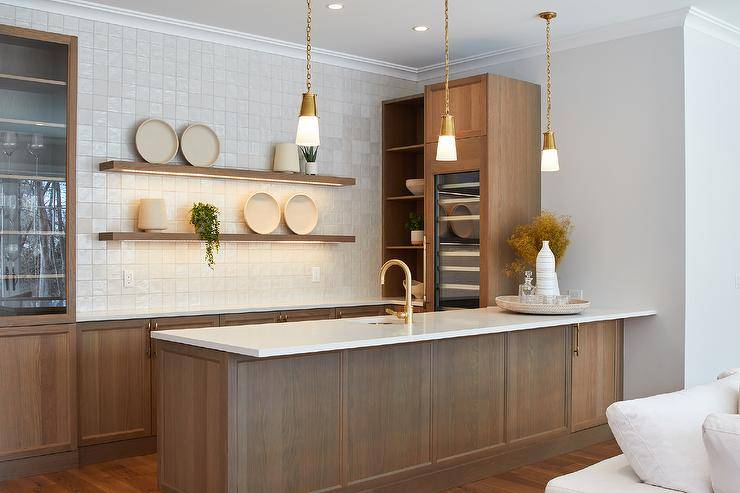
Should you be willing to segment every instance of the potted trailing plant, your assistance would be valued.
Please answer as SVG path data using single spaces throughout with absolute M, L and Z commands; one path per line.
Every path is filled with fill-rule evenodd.
M 549 242 L 549 246 L 555 258 L 555 266 L 559 265 L 570 243 L 569 237 L 573 227 L 570 216 L 559 216 L 544 210 L 540 215 L 534 218 L 529 224 L 516 226 L 512 235 L 508 240 L 509 245 L 515 253 L 515 259 L 506 266 L 505 272 L 509 277 L 516 278 L 524 272 L 533 270 L 536 265 L 538 254 L 543 246 L 543 241 Z
M 410 241 L 412 245 L 419 245 L 423 244 L 424 239 L 423 222 L 423 218 L 421 215 L 411 212 L 408 220 L 405 224 L 405 228 L 410 231 Z
M 207 264 L 212 270 L 214 267 L 214 251 L 218 253 L 220 245 L 219 241 L 220 229 L 220 223 L 218 217 L 218 208 L 211 204 L 198 202 L 194 204 L 191 210 L 190 222 L 194 227 L 201 240 L 206 242 L 205 259 Z
M 317 175 L 318 171 L 316 162 L 318 149 L 318 146 L 300 146 L 301 152 L 306 162 L 305 173 L 309 175 Z

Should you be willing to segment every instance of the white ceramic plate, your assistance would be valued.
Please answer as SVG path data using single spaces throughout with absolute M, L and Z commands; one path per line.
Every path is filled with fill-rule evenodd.
M 195 166 L 210 167 L 218 160 L 220 153 L 220 142 L 216 133 L 209 127 L 203 124 L 193 124 L 186 128 L 181 137 L 181 146 L 184 157 L 190 164 Z
M 259 234 L 270 234 L 277 228 L 280 222 L 281 212 L 277 200 L 270 194 L 266 192 L 256 192 L 249 197 L 246 202 L 244 208 L 244 217 L 247 224 L 252 231 Z
M 176 132 L 167 122 L 157 119 L 148 119 L 139 125 L 135 138 L 135 142 L 137 150 L 143 159 L 149 163 L 160 164 L 166 163 L 173 159 L 177 153 L 179 144 L 178 138 Z
M 460 238 L 467 239 L 474 239 L 479 237 L 479 221 L 475 220 L 464 220 L 460 221 L 449 221 L 449 225 L 453 233 Z M 477 207 L 472 206 L 465 204 L 456 204 L 451 210 L 449 214 L 451 216 L 460 216 L 477 215 L 479 210 Z
M 288 228 L 296 234 L 303 235 L 311 233 L 317 225 L 318 219 L 318 209 L 314 201 L 307 195 L 302 193 L 298 193 L 290 197 L 286 202 L 284 208 L 284 217 Z

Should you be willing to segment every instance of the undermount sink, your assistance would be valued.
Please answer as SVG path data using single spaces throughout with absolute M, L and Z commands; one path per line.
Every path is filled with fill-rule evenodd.
M 380 326 L 385 325 L 404 325 L 404 320 L 398 318 L 394 316 L 380 316 L 376 317 L 367 317 L 349 320 L 355 323 L 359 323 L 369 325 L 376 325 Z

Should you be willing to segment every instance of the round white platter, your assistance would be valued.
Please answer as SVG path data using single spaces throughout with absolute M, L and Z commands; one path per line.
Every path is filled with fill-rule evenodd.
M 157 119 L 148 119 L 141 123 L 136 131 L 135 142 L 137 150 L 144 160 L 150 163 L 157 164 L 162 164 L 167 163 L 174 158 L 177 153 L 179 144 L 177 133 L 167 122 Z
M 500 296 L 495 299 L 497 306 L 506 310 L 518 313 L 542 315 L 567 315 L 578 314 L 590 307 L 590 302 L 585 300 L 571 300 L 570 303 L 561 305 L 555 304 L 533 303 L 524 303 L 519 300 L 519 296 L 513 295 L 509 296 Z
M 299 235 L 305 235 L 311 233 L 317 225 L 318 219 L 318 209 L 316 203 L 307 195 L 302 193 L 298 193 L 293 195 L 286 201 L 283 214 L 285 219 L 286 224 L 290 230 Z
M 247 224 L 252 231 L 259 234 L 270 234 L 277 228 L 280 222 L 281 212 L 277 200 L 270 194 L 266 192 L 256 192 L 249 197 L 246 202 L 244 208 L 244 217 Z
M 210 167 L 218 160 L 220 153 L 220 142 L 218 137 L 214 130 L 203 124 L 192 124 L 186 128 L 181 137 L 181 146 L 184 157 L 191 165 L 205 167 Z

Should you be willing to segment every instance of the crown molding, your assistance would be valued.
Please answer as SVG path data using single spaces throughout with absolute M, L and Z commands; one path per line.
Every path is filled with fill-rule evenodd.
M 736 46 L 740 47 L 740 27 L 734 25 L 694 7 L 691 7 L 685 22 L 685 28 L 692 29 L 703 33 L 715 38 Z
M 559 52 L 656 31 L 683 26 L 691 8 L 687 7 L 628 21 L 603 26 L 578 33 L 554 38 L 553 43 L 553 52 Z M 480 70 L 495 65 L 544 55 L 545 46 L 543 42 L 522 45 L 472 56 L 452 61 L 449 66 L 457 72 L 468 72 Z M 441 63 L 418 68 L 418 77 L 420 82 L 433 80 L 437 80 L 443 76 L 444 67 Z
M 83 0 L 0 0 L 0 2 L 18 7 L 32 9 L 147 30 L 248 49 L 300 59 L 305 58 L 305 45 L 198 23 L 109 6 Z M 312 59 L 317 62 L 415 81 L 417 80 L 418 69 L 394 63 L 318 48 L 312 48 Z

